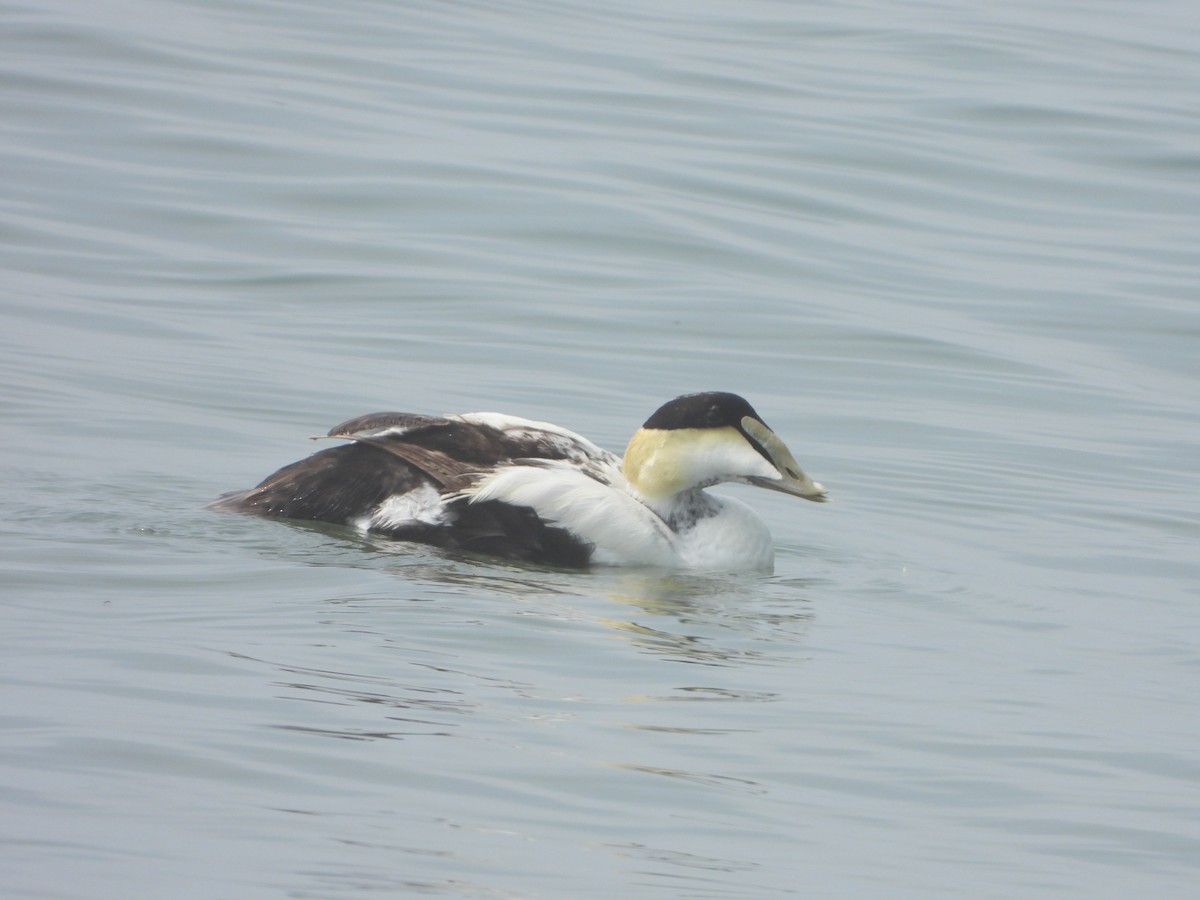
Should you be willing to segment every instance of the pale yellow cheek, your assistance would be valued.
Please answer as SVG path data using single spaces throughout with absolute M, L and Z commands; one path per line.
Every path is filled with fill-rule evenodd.
M 683 484 L 683 473 L 671 449 L 672 436 L 668 434 L 640 431 L 631 440 L 627 448 L 623 467 L 624 475 L 631 485 L 644 495 L 657 496 L 675 492 Z
M 688 486 L 688 481 L 682 469 L 675 461 L 662 459 L 661 456 L 652 459 L 649 464 L 643 467 L 639 490 L 650 496 L 660 496 L 674 493 Z
M 627 448 L 624 466 L 625 477 L 636 490 L 648 497 L 661 497 L 691 488 L 697 483 L 697 462 L 710 460 L 721 455 L 721 448 L 726 447 L 731 440 L 744 443 L 731 429 L 676 429 L 667 431 L 641 430 L 634 435 Z

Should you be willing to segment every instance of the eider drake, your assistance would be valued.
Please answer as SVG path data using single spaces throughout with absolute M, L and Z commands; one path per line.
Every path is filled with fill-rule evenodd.
M 704 490 L 720 481 L 751 484 L 814 501 L 826 501 L 825 489 L 805 475 L 788 449 L 745 399 L 731 393 L 705 392 L 681 396 L 660 407 L 633 436 L 621 458 L 573 432 L 551 424 L 494 413 L 435 416 L 389 412 L 361 416 L 334 427 L 326 437 L 350 441 L 279 469 L 256 487 L 220 497 L 213 507 L 263 515 L 347 524 L 367 532 L 402 540 L 558 566 L 639 565 L 718 570 L 770 570 L 774 550 L 767 526 L 743 502 Z

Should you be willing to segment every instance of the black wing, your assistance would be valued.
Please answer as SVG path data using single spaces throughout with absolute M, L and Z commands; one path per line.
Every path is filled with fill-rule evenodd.
M 326 436 L 352 442 L 324 450 L 277 470 L 254 488 L 222 495 L 211 507 L 260 515 L 346 524 L 369 519 L 388 498 L 431 487 L 445 497 L 441 522 L 407 521 L 371 529 L 389 537 L 498 556 L 573 567 L 586 566 L 591 546 L 540 520 L 532 509 L 496 502 L 470 503 L 458 493 L 499 465 L 543 459 L 567 459 L 580 453 L 560 436 L 525 428 L 505 429 L 459 419 L 392 412 L 362 415 L 333 427 Z
M 333 427 L 326 436 L 354 442 L 347 445 L 324 450 L 282 468 L 251 489 L 225 494 L 212 504 L 214 508 L 272 516 L 346 523 L 369 515 L 387 498 L 431 485 L 443 494 L 454 494 L 468 487 L 478 476 L 515 460 L 570 458 L 577 451 L 567 440 L 533 429 L 504 429 L 461 419 L 395 412 L 379 412 L 356 417 Z

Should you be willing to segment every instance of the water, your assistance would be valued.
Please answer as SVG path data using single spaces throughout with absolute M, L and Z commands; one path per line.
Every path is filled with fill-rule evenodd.
M 0 866 L 6 897 L 449 897 L 1184 896 L 1200 874 L 1196 443 L 1200 27 L 1185 3 L 973 4 L 326 4 L 55 1 L 7 5 L 0 103 L 2 384 Z M 312 450 L 306 436 L 367 410 L 500 410 L 559 422 L 615 449 L 662 400 L 695 388 L 743 392 L 836 500 L 824 507 L 735 487 L 769 522 L 779 544 L 775 575 L 749 578 L 618 571 L 570 574 L 453 558 L 324 529 L 210 514 L 202 504 Z

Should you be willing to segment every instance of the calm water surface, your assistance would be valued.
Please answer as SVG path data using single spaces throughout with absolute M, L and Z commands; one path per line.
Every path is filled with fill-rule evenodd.
M 1133 3 L 367 3 L 46 0 L 6 4 L 0 104 L 0 459 L 6 488 L 0 496 L 0 876 L 5 896 L 37 898 L 458 896 L 483 898 L 1048 897 L 1187 896 L 1200 876 L 1200 658 L 1197 341 L 1200 336 L 1200 21 L 1185 2 Z M 203 504 L 313 450 L 306 437 L 360 412 L 500 410 L 559 422 L 615 449 L 662 400 L 697 388 L 743 392 L 836 499 L 826 507 L 732 487 L 770 522 L 779 548 L 773 576 L 723 577 L 640 571 L 555 572 L 452 557 L 321 528 L 210 514 Z

